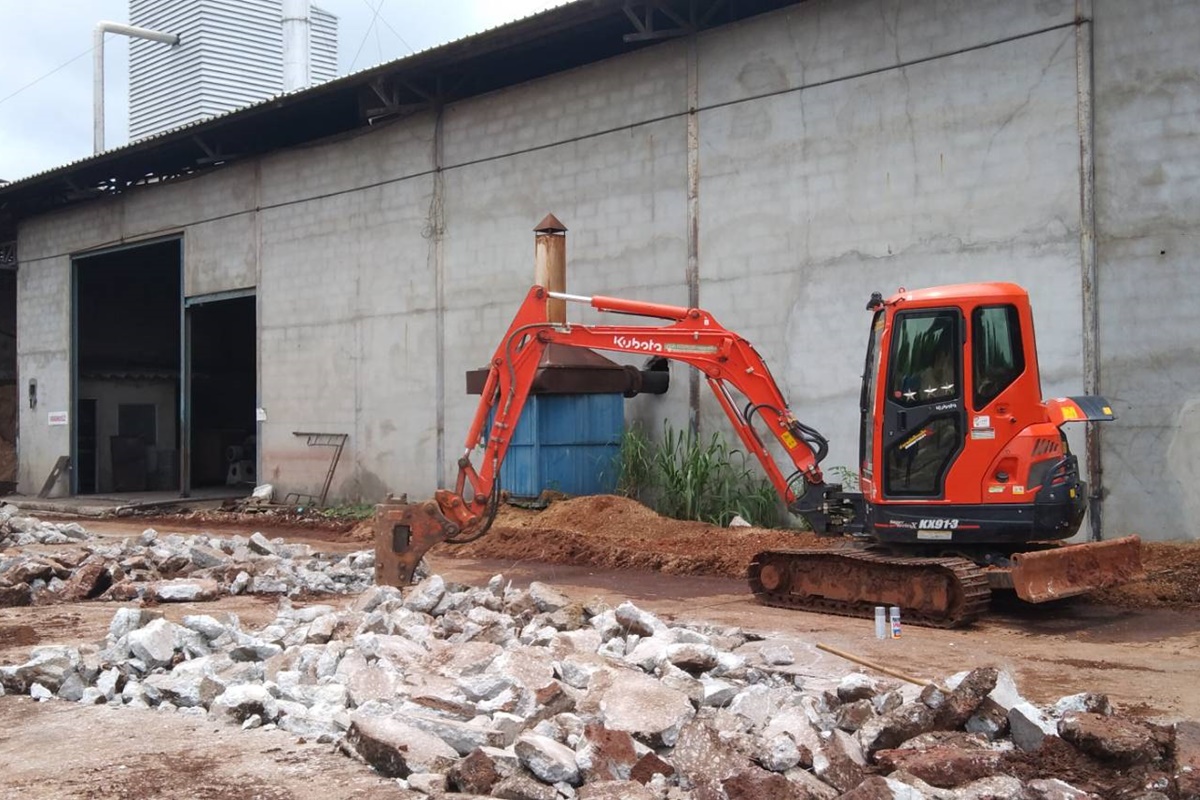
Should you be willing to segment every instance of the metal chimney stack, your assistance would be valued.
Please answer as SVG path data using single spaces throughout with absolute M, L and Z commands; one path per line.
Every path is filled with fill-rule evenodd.
M 282 0 L 283 92 L 292 92 L 306 88 L 311 84 L 310 73 L 310 0 Z

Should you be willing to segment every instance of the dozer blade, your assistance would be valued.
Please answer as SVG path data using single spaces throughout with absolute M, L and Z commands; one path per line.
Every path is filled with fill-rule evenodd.
M 397 501 L 390 498 L 376 507 L 374 523 L 375 547 L 375 579 L 377 584 L 404 587 L 411 583 L 416 568 L 427 551 L 434 546 L 459 533 L 459 526 L 447 519 L 436 502 L 408 503 L 404 497 Z
M 1089 543 L 1012 554 L 1011 585 L 1020 599 L 1030 603 L 1038 603 L 1079 595 L 1129 582 L 1144 575 L 1141 560 L 1140 537 L 1130 536 L 1110 541 Z

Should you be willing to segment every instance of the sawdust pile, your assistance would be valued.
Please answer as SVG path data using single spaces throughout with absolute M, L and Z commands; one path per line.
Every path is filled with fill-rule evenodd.
M 556 502 L 542 512 L 506 506 L 499 513 L 491 531 L 480 540 L 465 545 L 442 546 L 434 552 L 447 556 L 584 565 L 607 569 L 638 569 L 674 574 L 743 577 L 752 557 L 761 550 L 832 546 L 837 540 L 821 539 L 809 533 L 752 528 L 723 528 L 705 523 L 674 520 L 663 517 L 633 499 L 604 495 L 573 498 Z

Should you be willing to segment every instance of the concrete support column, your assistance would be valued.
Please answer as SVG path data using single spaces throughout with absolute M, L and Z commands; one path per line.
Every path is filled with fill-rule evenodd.
M 1084 389 L 1089 396 L 1101 393 L 1099 340 L 1095 194 L 1093 97 L 1093 38 L 1092 5 L 1090 0 L 1076 0 L 1075 35 L 1077 93 L 1077 124 L 1080 160 L 1080 245 Z M 1088 422 L 1085 434 L 1085 452 L 1088 476 L 1088 509 L 1091 539 L 1098 541 L 1102 538 L 1102 498 L 1101 425 Z
M 433 152 L 433 175 L 431 196 L 424 235 L 428 242 L 428 262 L 435 281 L 435 341 L 436 455 L 437 488 L 445 488 L 446 400 L 445 271 L 444 235 L 445 228 L 444 168 L 444 107 L 439 103 L 435 109 Z
M 693 34 L 688 41 L 687 68 L 687 229 L 687 254 L 686 281 L 688 293 L 688 307 L 699 308 L 699 190 L 700 182 L 698 54 L 697 37 Z M 699 433 L 700 405 L 700 376 L 698 370 L 692 368 L 689 372 L 688 396 L 689 408 L 689 427 L 694 434 Z

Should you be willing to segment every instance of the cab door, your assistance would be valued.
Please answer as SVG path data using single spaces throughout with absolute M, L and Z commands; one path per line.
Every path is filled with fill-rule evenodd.
M 885 499 L 945 499 L 947 474 L 963 449 L 965 422 L 963 377 L 964 321 L 958 308 L 902 310 L 893 317 L 888 358 L 882 425 L 882 491 Z

